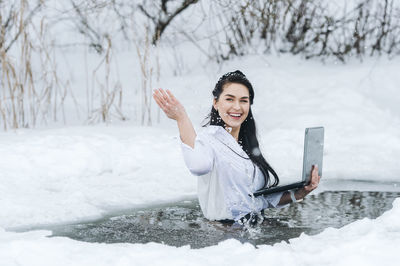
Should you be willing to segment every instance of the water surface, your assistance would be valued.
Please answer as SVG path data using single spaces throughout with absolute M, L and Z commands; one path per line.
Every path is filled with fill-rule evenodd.
M 376 218 L 392 207 L 392 203 L 395 198 L 400 196 L 400 191 L 385 192 L 381 191 L 374 192 L 368 191 L 326 191 L 319 194 L 308 196 L 303 202 L 292 204 L 288 207 L 280 209 L 268 209 L 265 213 L 263 223 L 253 228 L 244 227 L 237 224 L 225 224 L 218 222 L 211 222 L 204 218 L 197 200 L 179 202 L 168 206 L 157 206 L 150 208 L 135 210 L 128 214 L 85 223 L 65 225 L 53 228 L 53 236 L 66 236 L 77 240 L 91 242 L 118 243 L 126 242 L 133 243 L 143 243 L 154 242 L 177 246 L 189 245 L 193 248 L 199 248 L 214 245 L 221 241 L 232 238 L 255 245 L 266 244 L 272 244 L 298 237 L 303 232 L 310 235 L 316 234 L 328 227 L 338 228 L 360 219 L 367 218 Z

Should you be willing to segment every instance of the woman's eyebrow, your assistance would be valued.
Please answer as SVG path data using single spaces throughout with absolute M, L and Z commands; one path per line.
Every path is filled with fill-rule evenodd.
M 224 96 L 229 97 L 236 98 L 236 96 L 229 94 L 227 94 Z M 244 96 L 239 99 L 247 99 L 250 97 L 248 96 Z

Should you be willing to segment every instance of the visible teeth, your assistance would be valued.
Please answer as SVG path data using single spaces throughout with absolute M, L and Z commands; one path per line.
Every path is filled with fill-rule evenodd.
M 230 114 L 231 116 L 240 117 L 242 115 L 238 114 Z

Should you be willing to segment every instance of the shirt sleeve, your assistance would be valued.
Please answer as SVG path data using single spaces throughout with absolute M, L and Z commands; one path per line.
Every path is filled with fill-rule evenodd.
M 281 198 L 283 194 L 283 192 L 279 192 L 275 193 L 264 196 L 265 204 L 264 208 L 280 208 L 286 206 L 284 205 L 278 205 Z
M 186 144 L 181 141 L 182 155 L 183 153 L 184 160 L 187 167 L 192 174 L 198 176 L 203 175 L 208 173 L 212 170 L 214 158 L 214 154 L 210 146 L 206 144 L 206 142 L 202 140 L 201 136 L 197 135 L 195 141 L 194 148 L 192 148 Z

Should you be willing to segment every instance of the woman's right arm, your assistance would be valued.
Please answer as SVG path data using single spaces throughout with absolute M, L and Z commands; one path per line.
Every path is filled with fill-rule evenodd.
M 203 175 L 211 171 L 213 164 L 213 154 L 209 147 L 200 140 L 196 138 L 196 133 L 192 124 L 183 106 L 174 96 L 169 90 L 165 91 L 160 89 L 154 91 L 153 96 L 156 102 L 168 117 L 177 121 L 178 126 L 182 143 L 182 150 L 185 163 L 192 174 L 197 175 Z M 196 143 L 196 149 L 195 146 L 195 141 Z
M 174 96 L 169 90 L 164 91 L 163 89 L 156 89 L 153 94 L 154 99 L 158 105 L 170 119 L 176 120 L 182 142 L 194 149 L 194 145 L 196 137 L 196 133 L 192 124 L 183 106 Z

